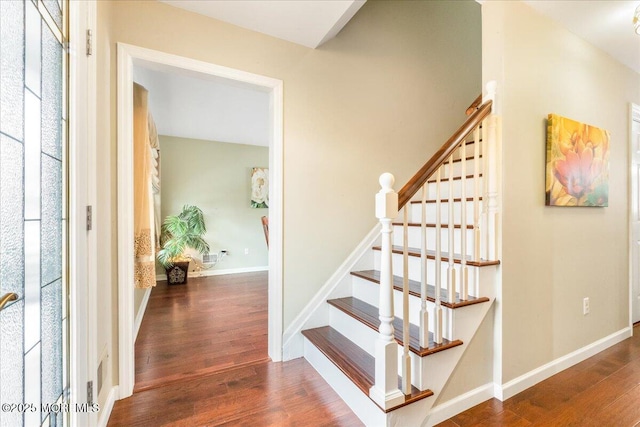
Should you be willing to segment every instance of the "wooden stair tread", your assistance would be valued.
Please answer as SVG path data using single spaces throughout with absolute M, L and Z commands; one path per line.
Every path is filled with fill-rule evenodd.
M 424 202 L 428 204 L 433 204 L 437 202 L 437 199 L 428 199 Z M 462 201 L 462 198 L 458 197 L 453 199 L 453 203 L 458 203 Z M 413 204 L 422 204 L 421 200 L 411 200 L 410 203 Z M 448 203 L 448 198 L 441 198 L 440 200 L 443 205 Z M 467 197 L 466 200 L 468 202 L 472 202 L 474 201 L 474 197 Z M 482 199 L 481 195 L 478 199 L 480 202 Z
M 443 165 L 450 165 L 448 164 L 454 163 L 461 162 L 462 159 L 461 158 L 457 158 L 452 161 L 449 160 L 443 163 Z M 466 160 L 469 161 L 475 160 L 473 155 L 469 155 L 471 156 L 466 156 Z M 481 153 L 478 158 L 482 158 L 483 157 Z M 473 143 L 475 141 L 470 141 L 470 143 Z
M 432 178 L 427 181 L 427 183 L 436 183 L 437 181 L 437 179 L 436 178 Z M 474 174 L 468 174 L 467 176 L 466 174 L 466 179 L 474 179 Z M 439 180 L 442 182 L 449 181 L 449 178 L 447 177 L 443 177 Z M 460 180 L 463 178 L 460 176 L 455 176 L 457 177 L 453 177 L 453 180 Z M 484 175 L 481 173 L 477 176 L 481 177 Z
M 486 297 L 479 297 L 469 296 L 467 300 L 461 301 L 457 292 L 456 295 L 456 301 L 452 302 L 448 301 L 447 291 L 441 290 L 441 304 L 446 307 L 454 309 L 466 306 L 490 301 L 490 299 Z M 379 284 L 380 282 L 380 271 L 376 270 L 365 270 L 361 271 L 355 271 L 351 272 L 351 275 Z M 420 282 L 412 280 L 409 280 L 409 293 L 414 296 L 420 298 L 421 288 Z M 403 289 L 403 278 L 399 276 L 393 276 L 393 284 L 395 290 L 402 291 Z M 431 285 L 427 285 L 427 299 L 432 302 L 435 302 L 435 286 Z
M 406 224 L 410 227 L 421 227 L 421 223 L 408 222 L 410 223 Z M 437 224 L 431 223 L 427 223 L 424 225 L 428 228 L 435 228 Z M 393 222 L 392 225 L 395 226 L 403 226 L 403 222 Z M 474 226 L 470 224 L 466 225 L 466 229 L 474 229 Z M 459 229 L 461 228 L 461 224 L 454 224 L 454 228 Z M 442 229 L 443 228 L 448 228 L 448 224 L 441 224 Z
M 335 307 L 374 330 L 378 331 L 380 324 L 378 308 L 356 298 L 350 297 L 346 297 L 336 299 L 328 300 L 329 304 Z M 462 341 L 458 340 L 450 341 L 443 338 L 443 343 L 439 344 L 435 343 L 433 339 L 433 334 L 429 331 L 429 343 L 428 348 L 420 347 L 419 340 L 419 326 L 410 324 L 410 333 L 409 346 L 411 351 L 421 357 L 424 357 L 462 344 Z M 398 343 L 402 346 L 404 345 L 403 336 L 403 323 L 402 319 L 396 317 L 393 322 L 395 338 Z
M 369 396 L 369 392 L 375 381 L 375 358 L 352 342 L 347 338 L 329 326 L 317 328 L 302 331 L 302 334 L 312 343 L 366 395 Z M 398 405 L 384 411 L 387 413 L 406 405 L 433 395 L 432 390 L 428 390 L 421 391 L 412 386 L 412 391 L 410 395 L 405 395 L 405 401 Z
M 499 260 L 485 260 L 477 261 L 471 260 L 471 257 L 467 256 L 466 259 L 467 260 L 466 265 L 470 266 L 479 267 L 497 265 L 501 264 Z M 420 249 L 408 247 L 408 255 L 414 257 L 420 257 L 421 255 Z M 393 253 L 399 254 L 403 254 L 403 247 L 395 244 L 392 248 Z M 436 259 L 434 250 L 427 250 L 427 259 Z M 441 257 L 442 261 L 447 262 L 449 261 L 449 252 L 443 252 Z M 454 263 L 461 263 L 461 254 L 454 254 L 453 259 Z M 377 251 L 381 251 L 381 246 L 378 245 L 373 247 L 372 249 Z

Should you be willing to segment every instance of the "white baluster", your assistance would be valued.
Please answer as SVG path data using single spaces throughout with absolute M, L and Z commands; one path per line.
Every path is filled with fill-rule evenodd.
M 443 327 L 442 322 L 441 288 L 442 277 L 441 266 L 442 258 L 441 239 L 442 241 L 441 230 L 441 168 L 439 168 L 436 173 L 436 237 L 435 260 L 435 275 L 436 279 L 435 290 L 434 332 L 434 339 L 435 343 L 439 344 L 443 343 L 442 334 Z
M 420 329 L 420 346 L 423 348 L 428 348 L 429 344 L 428 311 L 427 306 L 427 239 L 426 216 L 426 208 L 427 186 L 426 183 L 422 188 L 421 211 L 421 293 Z
M 410 330 L 409 319 L 409 283 L 408 252 L 408 212 L 409 202 L 403 209 L 403 346 L 402 369 L 402 392 L 407 395 L 411 394 L 411 361 L 409 351 Z
M 392 247 L 392 221 L 398 214 L 398 195 L 392 188 L 395 180 L 392 174 L 385 173 L 380 176 L 379 182 L 382 188 L 376 195 L 376 216 L 382 225 L 381 236 L 381 254 L 379 312 L 380 325 L 378 337 L 375 347 L 375 383 L 371 388 L 369 392 L 370 397 L 383 409 L 388 409 L 404 402 L 404 396 L 398 388 L 397 370 L 398 366 L 398 346 L 394 336 L 393 319 L 394 319 L 393 296 Z
M 448 214 L 448 243 L 449 261 L 447 273 L 447 279 L 448 301 L 451 303 L 455 303 L 456 299 L 456 274 L 454 262 L 454 252 L 455 248 L 454 237 L 454 196 L 453 189 L 454 183 L 453 176 L 454 178 L 453 169 L 453 155 L 449 159 L 449 175 L 448 173 L 449 181 Z
M 467 172 L 466 167 L 466 141 L 460 146 L 461 160 L 461 223 L 460 227 L 461 233 L 461 261 L 460 300 L 468 300 L 468 279 L 467 256 L 467 210 L 466 187 L 466 176 Z

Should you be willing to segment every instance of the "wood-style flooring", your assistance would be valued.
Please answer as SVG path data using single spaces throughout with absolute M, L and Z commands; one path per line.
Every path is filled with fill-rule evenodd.
M 152 291 L 135 345 L 135 358 L 136 378 L 134 391 L 140 391 L 177 380 L 201 376 L 248 363 L 268 360 L 267 341 L 267 323 L 268 319 L 267 296 L 268 289 L 267 272 L 252 273 L 191 278 L 186 285 L 168 285 L 166 281 L 160 281 Z
M 267 272 L 189 279 L 187 286 L 170 286 L 161 281 L 152 292 L 136 343 L 136 384 L 133 396 L 115 403 L 107 426 L 219 426 L 359 426 L 363 425 L 341 399 L 303 358 L 279 364 L 271 362 L 267 354 Z
M 438 427 L 525 426 L 565 427 L 569 426 L 590 427 L 640 427 L 640 326 L 636 325 L 634 329 L 634 336 L 576 365 L 549 378 L 503 402 L 496 399 L 491 399 L 464 412 L 438 425 Z
M 135 395 L 115 403 L 108 426 L 358 426 L 363 425 L 340 398 L 303 358 L 283 363 L 273 363 L 268 360 L 266 350 L 267 294 L 266 273 L 252 273 L 244 275 L 222 276 L 191 280 L 186 287 L 170 287 L 161 283 L 152 293 L 138 339 L 136 352 L 137 382 Z M 439 427 L 520 426 L 640 427 L 640 326 L 635 325 L 634 336 L 562 372 L 503 402 L 491 399 L 441 423 Z

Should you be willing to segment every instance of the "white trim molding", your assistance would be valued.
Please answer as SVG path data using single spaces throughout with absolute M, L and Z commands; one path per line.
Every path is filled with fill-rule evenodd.
M 431 411 L 426 425 L 429 427 L 438 424 L 487 400 L 493 398 L 494 384 L 492 383 L 488 383 L 445 402 L 433 407 Z
M 113 386 L 110 391 L 105 402 L 104 407 L 100 408 L 99 414 L 99 418 L 97 424 L 98 427 L 107 427 L 108 423 L 112 410 L 119 394 L 118 390 L 118 386 Z
M 135 317 L 134 332 L 134 343 L 137 338 L 139 331 L 148 303 L 151 294 L 152 288 L 148 288 L 144 290 L 145 294 L 144 295 Z
M 626 327 L 618 331 L 566 355 L 552 361 L 520 376 L 502 385 L 494 384 L 494 397 L 503 401 L 562 371 L 628 338 L 632 336 L 633 331 L 631 327 Z
M 119 399 L 132 395 L 134 383 L 134 346 L 135 332 L 134 328 L 133 241 L 133 157 L 132 132 L 133 102 L 133 64 L 178 73 L 198 73 L 215 78 L 222 78 L 253 86 L 270 93 L 270 148 L 269 152 L 270 196 L 269 222 L 270 228 L 268 311 L 268 350 L 270 358 L 274 361 L 282 360 L 283 288 L 282 262 L 283 258 L 283 222 L 283 82 L 280 80 L 218 65 L 123 43 L 117 43 L 117 157 L 118 255 L 118 305 Z
M 350 280 L 350 273 L 356 265 L 365 255 L 371 251 L 371 248 L 380 235 L 380 224 L 378 223 L 373 228 L 354 250 L 338 268 L 334 274 L 330 277 L 312 299 L 294 319 L 284 333 L 283 359 L 288 360 L 303 357 L 303 338 L 301 332 L 304 327 L 309 327 L 309 323 L 314 316 L 325 306 L 325 302 L 329 297 L 339 286 Z M 324 324 L 328 324 L 328 316 L 325 320 Z M 324 323 L 315 322 L 319 325 Z
M 234 268 L 228 269 L 210 270 L 192 271 L 188 272 L 188 278 L 193 278 L 214 276 L 223 275 L 238 274 L 256 272 L 269 271 L 269 266 L 258 266 L 256 267 L 252 267 Z M 156 280 L 159 281 L 167 280 L 166 274 L 156 274 Z
M 89 1 L 69 2 L 69 92 L 68 191 L 68 267 L 69 291 L 69 339 L 68 343 L 69 361 L 70 404 L 87 403 L 87 382 L 92 380 L 95 385 L 97 343 L 95 338 L 97 334 L 96 301 L 97 278 L 95 273 L 96 257 L 95 233 L 86 230 L 86 206 L 94 204 L 96 190 L 95 186 L 96 110 L 96 61 L 95 56 L 85 56 L 87 29 L 96 29 L 96 3 Z M 70 426 L 94 425 L 98 416 L 93 413 L 83 413 L 72 411 L 70 415 Z

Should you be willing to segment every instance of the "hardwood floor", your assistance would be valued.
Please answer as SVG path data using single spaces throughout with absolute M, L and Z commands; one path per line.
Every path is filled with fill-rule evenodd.
M 167 386 L 136 393 L 132 397 L 116 402 L 108 426 L 185 426 L 314 426 L 361 426 L 362 424 L 341 399 L 304 359 L 298 359 L 282 363 L 265 362 L 199 378 L 179 381 Z
M 172 381 L 205 375 L 249 363 L 268 360 L 267 341 L 267 322 L 268 318 L 267 303 L 267 272 L 190 278 L 187 285 L 169 285 L 161 281 L 152 291 L 135 346 L 136 381 L 134 392 L 156 387 Z
M 440 427 L 497 426 L 569 426 L 592 427 L 613 426 L 617 427 L 640 426 L 640 325 L 635 325 L 634 336 L 542 382 L 503 402 L 496 399 L 491 399 L 464 412 L 438 425 Z
M 221 276 L 190 280 L 187 287 L 170 287 L 162 283 L 152 293 L 136 347 L 136 391 L 133 396 L 115 403 L 108 426 L 362 426 L 361 422 L 331 388 L 303 358 L 283 363 L 273 363 L 268 360 L 266 349 L 266 273 L 252 273 L 247 275 Z M 636 325 L 632 337 L 574 366 L 503 402 L 491 399 L 442 423 L 439 427 L 496 426 L 595 426 L 640 427 L 640 325 Z
M 335 392 L 303 358 L 283 363 L 271 363 L 267 354 L 267 272 L 190 279 L 186 286 L 170 286 L 161 282 L 152 292 L 136 344 L 136 384 L 133 397 L 115 402 L 108 426 L 262 426 L 359 426 L 363 425 Z

